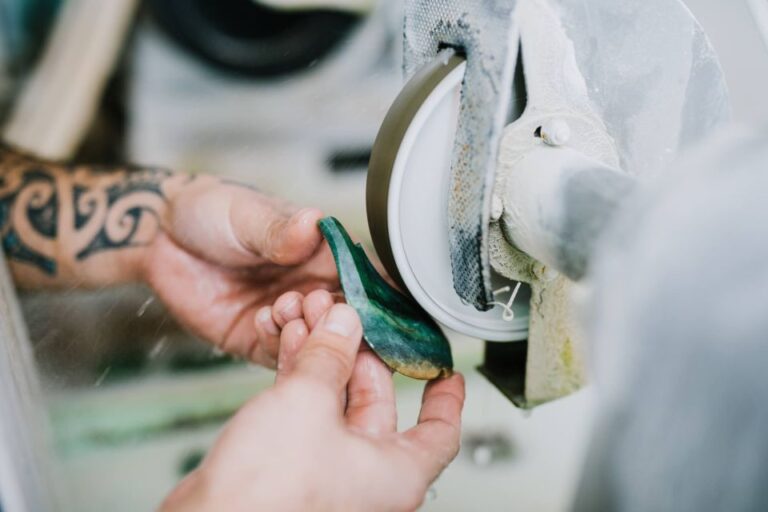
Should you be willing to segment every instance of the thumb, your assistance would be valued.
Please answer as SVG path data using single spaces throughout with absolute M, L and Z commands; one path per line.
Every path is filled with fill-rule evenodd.
M 209 261 L 227 266 L 238 267 L 261 263 L 265 259 L 279 265 L 292 266 L 305 262 L 317 251 L 322 242 L 322 235 L 317 224 L 323 215 L 319 210 L 313 209 L 296 210 L 277 200 L 252 189 L 204 177 L 197 180 L 172 197 L 164 224 L 174 241 L 184 248 Z
M 353 308 L 345 304 L 336 304 L 321 319 L 296 357 L 292 378 L 297 377 L 311 380 L 337 397 L 344 391 L 351 377 L 363 332 L 359 317 Z
M 318 222 L 324 216 L 320 210 L 310 208 L 304 209 L 288 214 L 274 202 L 255 192 L 244 190 L 233 198 L 230 214 L 230 220 L 233 234 L 242 247 L 248 252 L 283 266 L 295 265 L 305 262 L 315 253 L 322 242 L 322 236 L 318 227 Z M 261 202 L 254 201 L 254 195 L 261 196 Z

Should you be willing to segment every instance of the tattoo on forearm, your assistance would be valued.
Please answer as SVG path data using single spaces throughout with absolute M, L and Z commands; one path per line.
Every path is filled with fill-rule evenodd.
M 74 224 L 76 230 L 84 230 L 90 225 L 98 225 L 98 230 L 86 247 L 77 252 L 76 259 L 81 260 L 101 251 L 116 249 L 145 244 L 149 241 L 139 236 L 139 228 L 143 222 L 150 218 L 156 229 L 159 224 L 158 214 L 152 203 L 150 196 L 164 197 L 162 184 L 170 175 L 169 171 L 153 170 L 143 170 L 124 175 L 119 181 L 105 188 L 90 188 L 75 184 L 73 188 Z M 101 211 L 105 211 L 105 215 L 99 216 Z
M 173 175 L 167 170 L 134 168 L 104 169 L 39 161 L 5 146 L 0 146 L 0 237 L 7 257 L 12 261 L 33 266 L 49 276 L 56 276 L 65 259 L 72 266 L 99 253 L 149 244 L 160 227 L 159 215 L 165 199 L 164 188 Z
M 55 239 L 57 235 L 57 226 L 55 220 L 58 215 L 58 203 L 55 192 L 54 180 L 50 175 L 35 169 L 30 169 L 25 174 L 0 174 L 0 231 L 3 248 L 10 259 L 34 265 L 49 276 L 56 273 L 56 261 L 30 246 L 19 232 L 24 227 L 14 225 L 12 220 L 20 214 L 26 222 L 22 222 L 46 239 Z M 0 165 L 4 165 L 6 161 L 4 157 Z M 28 192 L 24 193 L 25 188 Z

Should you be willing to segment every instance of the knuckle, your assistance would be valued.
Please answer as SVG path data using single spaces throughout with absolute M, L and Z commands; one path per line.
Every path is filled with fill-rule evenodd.
M 325 371 L 333 375 L 344 374 L 351 372 L 353 361 L 349 354 L 342 348 L 341 343 L 331 336 L 327 336 L 320 342 L 316 342 L 307 346 L 304 356 L 307 360 L 311 361 L 313 366 L 321 367 Z
M 266 228 L 265 233 L 264 256 L 272 260 L 276 263 L 280 264 L 286 257 L 282 250 L 279 243 L 281 232 L 284 226 L 282 219 L 276 218 L 270 220 Z
M 231 201 L 227 210 L 227 218 L 231 235 L 237 245 L 242 249 L 246 251 L 250 251 L 256 249 L 253 245 L 252 241 L 243 232 L 242 227 L 247 224 L 242 220 L 242 210 L 236 202 Z
M 333 297 L 329 291 L 322 289 L 318 289 L 308 293 L 307 300 L 314 303 L 319 306 L 330 308 L 334 303 Z
M 298 400 L 321 407 L 331 407 L 336 405 L 338 398 L 335 394 L 328 391 L 326 387 L 322 386 L 318 386 L 316 381 L 310 377 L 298 377 L 286 381 L 282 387 L 286 397 L 290 397 L 290 399 Z
M 363 388 L 365 389 L 352 389 L 348 390 L 348 409 L 357 409 L 364 408 L 383 403 L 384 400 L 380 393 L 375 389 Z
M 455 416 L 460 416 L 463 405 L 463 401 L 459 397 L 452 393 L 446 392 L 438 392 L 429 397 L 429 401 L 425 404 L 433 411 L 439 412 L 441 417 L 445 417 L 446 415 Z

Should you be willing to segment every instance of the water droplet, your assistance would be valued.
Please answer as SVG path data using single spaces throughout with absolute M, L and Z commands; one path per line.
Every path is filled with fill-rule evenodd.
M 142 317 L 154 301 L 155 300 L 154 296 L 150 296 L 140 307 L 137 312 L 137 317 Z
M 97 379 L 94 384 L 94 387 L 100 387 L 103 382 L 111 370 L 111 366 L 108 366 L 101 374 Z
M 159 340 L 152 348 L 148 355 L 149 359 L 155 359 L 164 351 L 167 344 L 167 336 L 162 336 Z

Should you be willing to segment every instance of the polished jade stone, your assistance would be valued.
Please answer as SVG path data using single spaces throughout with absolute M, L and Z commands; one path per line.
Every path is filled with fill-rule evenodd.
M 432 318 L 415 302 L 388 284 L 378 273 L 359 244 L 354 243 L 337 219 L 330 217 L 320 221 L 319 226 L 333 253 L 347 303 L 355 309 L 361 317 L 365 340 L 374 352 L 394 371 L 416 379 L 428 380 L 451 375 L 453 366 L 450 346 L 445 336 Z

